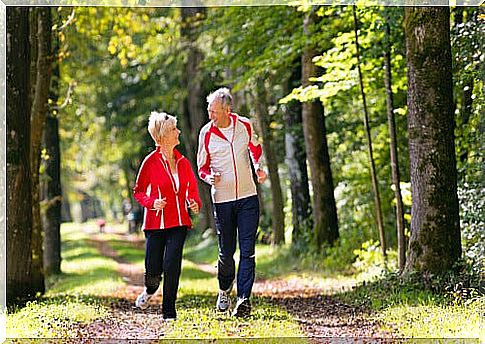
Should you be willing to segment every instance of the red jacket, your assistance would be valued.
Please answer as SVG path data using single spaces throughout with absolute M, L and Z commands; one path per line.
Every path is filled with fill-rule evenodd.
M 197 182 L 189 161 L 175 149 L 174 150 L 176 165 L 179 181 L 179 187 L 177 190 L 175 181 L 170 171 L 169 163 L 163 156 L 160 151 L 160 147 L 158 147 L 146 157 L 141 165 L 133 191 L 135 199 L 145 208 L 142 230 L 152 230 L 170 228 L 180 226 L 192 227 L 192 222 L 188 213 L 187 200 L 194 199 L 201 209 L 202 205 L 198 193 Z M 166 206 L 162 209 L 157 211 L 153 206 L 155 199 L 166 197 Z

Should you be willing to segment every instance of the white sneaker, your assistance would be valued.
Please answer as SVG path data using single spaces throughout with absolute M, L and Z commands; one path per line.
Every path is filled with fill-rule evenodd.
M 152 298 L 153 294 L 149 294 L 145 291 L 147 290 L 145 288 L 144 291 L 139 295 L 138 296 L 135 302 L 135 306 L 143 310 L 147 309 L 149 306 L 149 300 Z
M 224 312 L 230 309 L 231 307 L 231 303 L 230 294 L 232 289 L 232 285 L 226 290 L 219 290 L 216 307 L 217 306 L 218 311 Z

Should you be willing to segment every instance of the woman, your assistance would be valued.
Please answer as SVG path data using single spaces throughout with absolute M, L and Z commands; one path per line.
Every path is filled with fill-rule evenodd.
M 152 112 L 149 119 L 148 130 L 156 145 L 156 149 L 147 156 L 141 165 L 133 191 L 136 199 L 145 209 L 144 218 L 142 228 L 145 234 L 146 241 L 145 264 L 145 289 L 136 299 L 135 305 L 141 309 L 146 309 L 151 298 L 158 289 L 163 274 L 163 297 L 162 308 L 163 318 L 169 320 L 176 320 L 175 304 L 181 268 L 182 252 L 187 232 L 191 228 L 192 223 L 188 213 L 188 209 L 197 214 L 201 206 L 196 180 L 189 161 L 174 148 L 180 143 L 179 139 L 180 131 L 177 127 L 177 121 L 175 117 L 164 113 Z

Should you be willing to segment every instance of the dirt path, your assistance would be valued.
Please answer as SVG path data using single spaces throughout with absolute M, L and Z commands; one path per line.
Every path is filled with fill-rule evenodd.
M 329 337 L 366 338 L 390 338 L 391 334 L 381 332 L 377 323 L 367 320 L 365 310 L 344 304 L 329 295 L 327 290 L 309 280 L 297 278 L 285 280 L 256 280 L 253 290 L 254 295 L 268 299 L 274 304 L 287 310 L 299 324 L 303 332 L 315 342 L 323 342 L 328 341 Z M 91 235 L 91 242 L 102 254 L 115 260 L 118 264 L 118 271 L 128 285 L 112 295 L 113 299 L 111 306 L 113 311 L 110 317 L 85 325 L 79 325 L 78 334 L 83 337 L 137 339 L 148 339 L 163 338 L 164 332 L 169 325 L 163 321 L 160 306 L 151 306 L 147 311 L 140 311 L 133 306 L 133 302 L 138 294 L 143 290 L 143 270 L 123 260 L 100 235 Z M 134 245 L 143 247 L 145 241 L 137 237 L 120 235 L 120 239 L 132 241 Z M 217 268 L 208 264 L 199 264 L 197 268 L 215 275 Z M 161 304 L 160 292 L 154 296 L 153 305 Z

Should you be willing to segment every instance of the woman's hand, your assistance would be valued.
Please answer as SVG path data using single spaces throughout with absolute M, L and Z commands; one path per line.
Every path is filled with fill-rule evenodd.
M 157 199 L 154 201 L 153 208 L 157 210 L 161 210 L 165 207 L 167 202 L 166 201 L 166 197 L 159 199 Z
M 190 199 L 189 201 L 188 199 L 188 206 L 191 211 L 195 214 L 198 214 L 199 212 L 199 207 L 197 203 L 194 199 Z

